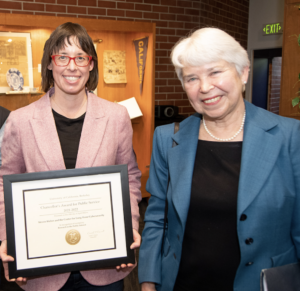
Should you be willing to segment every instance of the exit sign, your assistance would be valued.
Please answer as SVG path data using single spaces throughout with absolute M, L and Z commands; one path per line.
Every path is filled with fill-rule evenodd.
M 280 23 L 274 23 L 270 24 L 267 24 L 263 26 L 263 35 L 267 35 L 282 34 L 282 24 Z

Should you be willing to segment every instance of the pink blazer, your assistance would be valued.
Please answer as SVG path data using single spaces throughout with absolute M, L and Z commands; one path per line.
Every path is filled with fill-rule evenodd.
M 2 176 L 10 174 L 47 171 L 66 169 L 50 103 L 50 97 L 54 89 L 52 89 L 39 100 L 25 107 L 12 112 L 7 120 L 2 147 L 3 164 L 0 170 L 0 240 L 6 239 L 6 234 Z M 140 184 L 141 173 L 138 168 L 132 148 L 132 129 L 131 122 L 125 107 L 100 98 L 88 92 L 87 110 L 81 136 L 76 164 L 76 168 L 92 167 L 121 164 L 128 164 L 128 168 L 133 229 L 138 230 L 139 213 L 138 204 L 141 199 Z M 27 283 L 21 286 L 24 290 L 35 291 L 55 291 L 62 288 L 71 273 L 62 274 L 32 278 L 28 278 Z M 90 283 L 94 285 L 108 285 L 125 277 L 134 268 L 129 268 L 125 271 L 113 269 L 101 269 L 81 272 L 82 276 Z

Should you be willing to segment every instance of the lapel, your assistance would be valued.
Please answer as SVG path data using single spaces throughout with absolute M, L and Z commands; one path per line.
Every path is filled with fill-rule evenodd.
M 172 135 L 172 139 L 177 143 L 177 147 L 171 148 L 168 152 L 168 158 L 170 177 L 169 193 L 172 193 L 171 200 L 177 212 L 183 227 L 185 226 L 190 202 L 191 187 L 194 164 L 198 141 L 200 121 L 201 119 L 199 114 L 195 114 L 184 121 L 180 123 L 180 127 L 177 133 Z
M 56 170 L 65 169 L 65 166 L 60 143 L 55 124 L 54 118 L 52 113 L 49 94 L 50 96 L 54 90 L 52 89 L 36 103 L 35 111 L 31 123 L 35 139 L 38 147 L 50 171 L 51 170 Z M 90 167 L 92 166 L 98 152 L 105 130 L 107 121 L 107 117 L 105 116 L 104 109 L 99 102 L 98 97 L 88 92 L 88 97 L 87 112 L 85 118 L 81 135 L 79 147 L 76 164 L 76 168 Z
M 76 168 L 92 167 L 100 147 L 105 131 L 108 118 L 105 114 L 105 109 L 103 106 L 104 104 L 100 102 L 101 99 L 93 94 L 88 93 L 88 98 L 87 111 L 84 122 L 81 136 L 80 141 L 78 153 L 77 157 Z
M 65 169 L 65 165 L 57 132 L 54 119 L 51 108 L 50 99 L 49 95 L 53 92 L 51 90 L 46 93 L 36 104 L 33 115 L 33 118 L 30 120 L 37 146 L 41 153 L 50 171 L 51 170 L 56 170 Z
M 259 193 L 270 173 L 277 159 L 281 147 L 282 137 L 276 134 L 277 120 L 276 116 L 260 109 L 245 101 L 246 111 L 246 119 L 244 127 L 244 133 L 240 175 L 238 193 L 238 218 L 251 203 Z

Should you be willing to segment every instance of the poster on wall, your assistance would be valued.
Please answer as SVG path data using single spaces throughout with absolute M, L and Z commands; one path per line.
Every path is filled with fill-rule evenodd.
M 22 33 L 4 32 L 0 32 L 0 93 L 7 92 L 13 90 L 19 91 L 22 90 L 29 91 L 29 88 L 33 88 L 32 52 L 31 48 L 31 44 L 30 33 Z
M 127 83 L 126 70 L 126 53 L 125 51 L 113 50 L 105 50 L 103 54 L 103 61 L 104 79 L 105 83 L 110 84 L 112 84 Z
M 147 55 L 148 41 L 148 37 L 146 37 L 141 39 L 135 40 L 133 42 L 135 47 L 137 64 L 139 81 L 140 87 L 140 94 L 142 94 L 143 89 L 143 85 L 144 73 Z

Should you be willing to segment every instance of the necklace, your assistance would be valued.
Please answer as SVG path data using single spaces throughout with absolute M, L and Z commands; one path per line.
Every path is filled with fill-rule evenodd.
M 246 114 L 246 111 L 245 111 L 243 116 L 242 123 L 239 129 L 232 137 L 224 139 L 219 138 L 214 136 L 208 129 L 206 125 L 204 117 L 203 118 L 203 124 L 206 131 L 213 139 L 220 141 L 229 141 L 234 139 L 242 130 L 244 126 Z
M 63 113 L 65 117 L 73 119 L 72 118 L 74 117 L 69 117 L 69 114 L 66 114 L 66 113 L 62 108 L 55 100 L 52 95 L 51 99 L 62 112 Z M 86 104 L 87 100 L 87 99 L 86 97 L 83 103 L 82 103 L 80 107 L 77 111 L 76 114 L 72 115 L 76 117 L 77 115 L 85 104 Z

